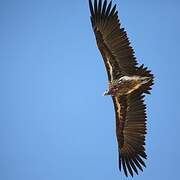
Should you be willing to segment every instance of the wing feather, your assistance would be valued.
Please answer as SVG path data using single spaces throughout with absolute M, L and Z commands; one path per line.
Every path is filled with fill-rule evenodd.
M 143 171 L 142 165 L 143 166 L 145 167 L 145 164 L 142 158 L 146 159 L 148 157 L 146 156 L 144 144 L 145 146 L 146 123 L 146 114 L 145 109 L 146 107 L 144 103 L 144 96 L 141 92 L 137 91 L 132 94 L 122 97 L 113 97 L 114 107 L 115 105 L 116 117 L 116 130 L 117 138 L 119 146 L 119 152 L 120 160 L 119 165 L 122 164 L 125 175 L 128 176 L 128 172 L 132 177 L 134 171 L 137 175 L 138 173 L 137 167 L 138 168 L 142 171 Z M 119 111 L 118 107 L 121 107 Z
M 93 5 L 91 0 L 89 0 L 89 4 L 91 15 L 91 20 L 93 29 L 95 34 L 98 47 L 103 57 L 107 72 L 111 69 L 107 66 L 111 66 L 113 67 L 113 71 L 111 76 L 108 75 L 110 81 L 114 80 L 112 79 L 117 79 L 123 75 L 130 75 L 136 72 L 136 67 L 137 63 L 135 58 L 134 56 L 134 52 L 131 46 L 124 28 L 120 28 L 120 23 L 118 17 L 118 13 L 116 9 L 116 5 L 115 4 L 112 8 L 112 1 L 111 1 L 107 4 L 106 0 L 104 2 L 102 6 L 102 0 L 96 1 L 98 0 L 94 0 L 94 4 Z M 114 69 L 118 69 L 118 73 L 117 75 L 117 70 Z M 110 61 L 109 63 L 106 61 Z

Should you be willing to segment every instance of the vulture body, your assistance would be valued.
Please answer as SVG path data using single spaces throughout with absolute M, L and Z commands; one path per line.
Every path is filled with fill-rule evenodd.
M 133 176 L 134 172 L 138 175 L 138 169 L 143 170 L 143 166 L 145 167 L 144 159 L 148 158 L 147 157 L 145 150 L 146 118 L 146 107 L 144 103 L 144 94 L 150 94 L 151 87 L 153 84 L 153 75 L 144 65 L 138 66 L 133 50 L 128 39 L 127 34 L 123 27 L 122 29 L 118 17 L 118 13 L 116 9 L 116 5 L 112 6 L 112 0 L 107 4 L 107 0 L 101 1 L 103 0 L 94 0 L 93 4 L 91 0 L 90 0 L 89 1 L 89 5 L 91 16 L 91 21 L 97 44 L 98 47 L 102 55 L 107 72 L 108 78 L 109 86 L 108 90 L 103 95 L 111 95 L 113 102 L 115 110 L 116 124 L 116 133 L 118 145 L 119 159 L 119 170 L 123 169 L 126 176 L 130 175 Z

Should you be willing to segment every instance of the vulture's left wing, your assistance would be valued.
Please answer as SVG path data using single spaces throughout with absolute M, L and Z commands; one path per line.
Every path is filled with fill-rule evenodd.
M 114 97 L 112 97 L 113 99 L 115 109 L 116 117 L 116 133 L 118 142 L 119 156 L 119 167 L 121 171 L 121 166 L 122 166 L 126 176 L 128 176 L 128 171 L 133 177 L 133 171 L 137 173 L 138 175 L 138 171 L 137 168 L 138 168 L 142 171 L 143 171 L 142 166 L 146 167 L 145 166 L 145 164 L 142 158 L 146 159 L 146 155 L 144 145 L 145 145 L 146 123 L 146 113 L 145 111 L 146 107 L 143 100 L 144 96 L 142 92 L 136 91 L 136 92 L 126 96 Z

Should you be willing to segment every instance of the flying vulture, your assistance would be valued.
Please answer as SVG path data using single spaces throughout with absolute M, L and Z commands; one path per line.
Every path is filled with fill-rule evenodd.
M 105 91 L 104 95 L 111 95 L 114 105 L 116 120 L 116 133 L 118 145 L 119 159 L 119 169 L 123 168 L 124 172 L 127 177 L 130 174 L 132 177 L 134 173 L 138 174 L 138 169 L 143 170 L 143 166 L 145 167 L 144 159 L 148 158 L 145 152 L 146 117 L 146 106 L 144 103 L 144 94 L 150 94 L 151 87 L 153 84 L 153 75 L 144 65 L 138 66 L 134 53 L 133 49 L 130 45 L 127 35 L 126 31 L 122 28 L 118 18 L 118 12 L 116 9 L 116 5 L 112 6 L 112 0 L 107 4 L 107 0 L 101 1 L 103 0 L 94 0 L 93 4 L 91 0 L 90 0 L 89 1 L 89 5 L 91 16 L 90 17 L 97 44 L 103 58 L 105 66 L 107 71 L 108 79 L 108 90 Z

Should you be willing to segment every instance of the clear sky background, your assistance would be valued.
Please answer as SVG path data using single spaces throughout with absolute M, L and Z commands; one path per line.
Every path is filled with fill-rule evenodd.
M 88 0 L 30 0 L 0 0 L 0 7 L 0 138 L 0 180 L 7 180 L 121 180 L 131 179 L 124 176 L 118 169 L 118 157 L 115 133 L 115 124 L 114 111 L 110 97 L 103 97 L 102 94 L 107 85 L 107 77 L 102 59 L 96 45 L 89 18 Z M 114 0 L 117 6 L 122 24 L 126 29 L 139 63 L 143 63 L 149 67 L 155 75 L 155 83 L 151 96 L 145 97 L 148 109 L 148 132 L 146 140 L 146 149 L 148 158 L 144 172 L 133 178 L 136 180 L 162 180 L 176 179 L 179 175 L 180 147 L 179 133 L 180 125 L 179 113 L 180 109 L 180 87 L 179 72 L 180 60 L 179 56 L 180 48 L 180 0 L 154 0 L 150 1 Z

